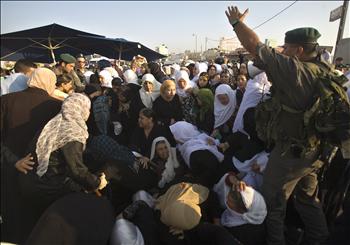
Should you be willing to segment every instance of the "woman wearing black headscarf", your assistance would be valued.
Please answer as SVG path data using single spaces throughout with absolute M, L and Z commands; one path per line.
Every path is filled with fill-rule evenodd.
M 152 62 L 148 64 L 149 72 L 150 73 L 156 78 L 156 80 L 160 82 L 161 83 L 167 79 L 169 78 L 164 74 L 164 73 L 161 68 L 160 65 L 154 62 Z

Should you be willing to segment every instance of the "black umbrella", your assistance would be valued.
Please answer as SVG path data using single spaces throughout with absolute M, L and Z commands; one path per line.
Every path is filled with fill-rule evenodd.
M 99 37 L 103 38 L 103 36 L 77 30 L 54 23 L 50 25 L 4 34 L 1 35 L 1 60 L 17 60 L 21 58 L 30 58 L 38 62 L 50 63 L 55 62 L 55 56 L 64 53 L 69 53 L 73 55 L 80 53 L 91 54 L 88 50 L 83 50 L 80 45 L 74 46 L 68 41 L 79 38 L 79 35 L 85 35 Z
M 138 42 L 134 42 L 121 38 L 110 38 L 94 36 L 78 35 L 81 37 L 78 39 L 72 39 L 67 42 L 73 46 L 78 46 L 85 50 L 89 50 L 91 52 L 96 53 L 101 55 L 112 59 L 125 60 L 131 61 L 134 56 L 140 55 L 145 57 L 149 61 L 160 59 L 165 57 L 165 56 L 145 46 Z

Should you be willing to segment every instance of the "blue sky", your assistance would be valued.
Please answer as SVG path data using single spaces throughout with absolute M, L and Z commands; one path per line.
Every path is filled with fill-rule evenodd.
M 204 49 L 205 37 L 216 39 L 235 36 L 228 22 L 224 12 L 228 6 L 234 4 L 242 11 L 249 7 L 250 12 L 245 21 L 250 27 L 254 27 L 263 22 L 293 2 L 294 1 L 239 1 L 201 2 L 197 1 L 189 2 L 185 1 L 159 2 L 155 1 L 145 2 L 123 2 L 99 1 L 93 2 L 89 1 L 63 2 L 44 1 L 31 2 L 1 1 L 1 33 L 11 32 L 56 23 L 81 30 L 111 37 L 121 37 L 133 41 L 138 41 L 153 49 L 162 43 L 166 44 L 171 52 L 182 52 L 187 49 L 193 50 L 195 45 L 194 33 L 198 35 L 198 50 L 202 44 Z M 339 21 L 329 22 L 330 11 L 341 5 L 342 1 L 299 1 L 277 17 L 256 30 L 261 40 L 272 38 L 283 44 L 284 34 L 287 30 L 299 27 L 310 26 L 317 28 L 322 35 L 318 42 L 322 45 L 335 45 L 339 23 Z M 209 41 L 208 48 L 216 47 L 219 42 Z M 349 24 L 346 25 L 344 36 L 349 38 Z

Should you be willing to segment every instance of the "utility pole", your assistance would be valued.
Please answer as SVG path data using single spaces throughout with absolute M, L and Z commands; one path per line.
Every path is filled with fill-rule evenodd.
M 342 8 L 342 13 L 339 25 L 338 33 L 336 43 L 334 54 L 333 60 L 333 64 L 336 58 L 337 50 L 339 42 L 342 39 L 344 31 L 346 20 L 347 13 L 349 2 L 349 0 L 344 0 Z
M 207 47 L 208 37 L 205 37 L 205 51 L 207 51 Z
M 195 53 L 197 53 L 197 43 L 198 39 L 197 41 L 198 35 L 197 34 L 193 34 L 193 35 L 195 38 Z

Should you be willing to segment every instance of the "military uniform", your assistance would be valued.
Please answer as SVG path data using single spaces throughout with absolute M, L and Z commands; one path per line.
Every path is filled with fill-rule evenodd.
M 277 113 L 277 122 L 273 129 L 273 133 L 275 146 L 270 155 L 269 161 L 264 172 L 263 193 L 268 209 L 266 221 L 268 232 L 268 244 L 284 245 L 283 228 L 287 201 L 294 190 L 295 207 L 305 225 L 305 239 L 311 243 L 324 240 L 328 235 L 327 224 L 319 201 L 317 197 L 317 171 L 324 163 L 318 159 L 320 150 L 318 145 L 308 149 L 301 154 L 302 148 L 298 143 L 305 142 L 305 132 L 303 118 L 304 112 L 310 108 L 314 102 L 314 97 L 316 90 L 315 83 L 321 71 L 316 69 L 310 69 L 306 62 L 302 62 L 296 57 L 290 57 L 281 54 L 263 44 L 258 44 L 257 49 L 257 66 L 266 71 L 273 88 L 272 92 L 274 97 L 283 105 L 281 110 Z M 315 43 L 320 34 L 314 28 L 301 28 L 286 33 L 285 43 Z
M 77 74 L 73 69 L 71 72 L 67 73 L 68 74 L 72 77 L 73 81 L 72 82 L 73 88 L 75 92 L 83 92 L 85 88 L 85 85 L 81 80 Z M 65 53 L 60 55 L 60 59 L 67 64 L 74 63 L 75 65 L 76 61 L 75 57 L 69 54 L 68 54 Z M 66 73 L 62 68 L 63 67 L 56 67 L 56 68 L 52 70 L 55 72 L 56 76 Z

